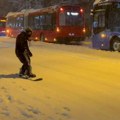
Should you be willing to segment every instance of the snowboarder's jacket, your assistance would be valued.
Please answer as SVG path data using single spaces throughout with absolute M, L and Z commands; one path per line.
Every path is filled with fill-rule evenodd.
M 16 41 L 15 52 L 17 56 L 19 56 L 23 54 L 25 53 L 23 52 L 28 52 L 26 53 L 30 56 L 32 56 L 32 54 L 30 50 L 29 51 L 28 43 L 29 35 L 27 34 L 28 33 L 24 31 L 22 32 L 17 36 Z

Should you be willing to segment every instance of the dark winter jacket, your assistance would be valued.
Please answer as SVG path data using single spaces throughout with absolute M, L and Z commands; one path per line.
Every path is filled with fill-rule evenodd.
M 24 54 L 24 52 L 27 52 L 29 56 L 32 56 L 32 54 L 30 50 L 29 49 L 28 44 L 28 40 L 29 38 L 26 32 L 22 31 L 24 32 L 22 32 L 17 36 L 16 41 L 15 52 L 17 56 L 22 55 L 20 54 Z

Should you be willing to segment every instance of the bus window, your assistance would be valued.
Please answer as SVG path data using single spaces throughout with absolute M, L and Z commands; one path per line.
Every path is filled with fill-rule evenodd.
M 40 17 L 39 23 L 41 31 L 42 30 L 49 30 L 53 29 L 53 22 L 54 24 L 53 14 L 44 14 L 46 15 L 42 15 L 38 16 Z
M 27 18 L 29 19 L 28 23 L 28 27 L 29 26 L 33 29 L 35 29 L 34 21 L 34 17 L 30 16 L 32 17 Z
M 33 29 L 47 30 L 52 30 L 55 26 L 55 22 L 56 24 L 55 19 L 54 15 L 55 16 L 56 15 L 52 14 L 47 14 L 43 15 L 39 15 L 35 16 L 29 18 L 29 26 Z
M 66 26 L 64 25 L 69 26 L 82 26 L 83 24 L 83 19 L 82 15 L 78 12 L 74 11 L 76 12 L 67 11 L 65 12 L 61 12 L 59 16 L 59 18 L 60 24 L 59 22 L 60 26 Z
M 51 30 L 52 28 L 52 14 L 47 14 L 46 17 L 46 28 L 47 30 Z
M 5 24 L 7 23 L 3 22 L 0 22 L 0 27 L 5 27 Z
M 24 27 L 24 19 L 25 18 L 21 17 L 19 19 L 19 27 Z
M 52 19 L 51 17 L 52 21 L 51 20 L 52 23 L 52 30 L 54 30 L 56 26 L 56 13 L 52 13 L 51 16 L 52 14 Z
M 39 29 L 40 27 L 40 17 L 39 16 L 35 16 L 34 19 L 34 21 L 35 29 Z
M 19 17 L 16 18 L 16 23 L 15 27 L 19 27 Z
M 100 32 L 104 29 L 105 25 L 105 12 L 98 12 L 94 14 L 93 28 L 94 33 L 96 33 Z
M 113 31 L 120 31 L 120 9 L 113 9 L 113 10 L 109 12 L 108 19 L 108 28 L 112 30 Z M 112 17 L 113 16 L 115 17 Z
M 44 30 L 45 26 L 44 28 L 45 24 L 45 15 L 40 15 L 40 29 L 43 30 Z

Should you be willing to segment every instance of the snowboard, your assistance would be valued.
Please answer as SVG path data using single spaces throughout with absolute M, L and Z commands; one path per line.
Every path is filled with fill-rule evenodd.
M 20 78 L 21 78 L 33 81 L 40 81 L 44 79 L 40 77 L 29 77 L 25 75 L 24 76 L 20 76 Z

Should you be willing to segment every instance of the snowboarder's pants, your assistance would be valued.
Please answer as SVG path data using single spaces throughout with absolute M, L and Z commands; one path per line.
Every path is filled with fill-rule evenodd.
M 21 68 L 21 73 L 23 74 L 27 74 L 27 75 L 31 74 L 31 70 L 30 57 L 25 51 L 23 54 L 17 54 L 17 56 L 21 63 L 23 64 Z

